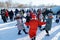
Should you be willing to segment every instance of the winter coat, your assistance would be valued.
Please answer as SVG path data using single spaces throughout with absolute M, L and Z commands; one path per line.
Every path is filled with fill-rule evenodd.
M 10 11 L 9 13 L 9 17 L 13 17 L 14 15 L 13 11 Z
M 18 15 L 19 10 L 17 9 L 15 9 L 15 17 L 16 15 L 17 13 Z
M 52 25 L 52 18 L 53 18 L 51 14 L 46 20 L 46 23 L 45 30 L 49 30 L 48 31 L 51 29 Z
M 4 9 L 2 10 L 1 11 L 1 16 L 4 22 L 7 22 L 5 14 L 5 9 Z
M 41 25 L 45 24 L 45 22 L 41 22 L 37 20 L 33 20 L 35 19 L 31 20 L 30 21 L 25 23 L 26 25 L 30 27 L 29 32 L 30 39 L 31 38 L 36 36 L 36 34 L 37 30 L 39 25 Z
M 17 25 L 16 23 L 18 30 L 23 30 L 24 29 L 24 25 L 22 21 L 22 19 L 17 19 Z
M 8 17 L 8 11 L 6 11 L 5 14 L 6 17 Z

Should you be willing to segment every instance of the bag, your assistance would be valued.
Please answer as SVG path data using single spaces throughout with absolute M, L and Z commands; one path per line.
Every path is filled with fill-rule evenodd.
M 59 23 L 59 19 L 56 19 L 56 23 Z

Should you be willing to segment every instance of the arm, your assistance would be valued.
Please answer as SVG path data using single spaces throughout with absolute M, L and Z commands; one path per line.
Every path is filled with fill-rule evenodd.
M 39 25 L 43 25 L 47 23 L 45 22 L 38 21 Z
M 27 26 L 29 26 L 29 23 L 27 22 L 24 24 Z

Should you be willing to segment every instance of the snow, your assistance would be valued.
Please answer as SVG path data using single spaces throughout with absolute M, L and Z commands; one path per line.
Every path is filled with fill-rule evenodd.
M 55 37 L 52 38 L 52 40 L 58 40 L 59 35 L 60 37 L 60 32 L 58 33 L 57 33 Z
M 22 30 L 21 33 L 23 34 L 19 35 L 17 34 L 18 30 L 16 26 L 15 26 L 17 22 L 16 21 L 16 20 L 12 22 L 3 23 L 2 18 L 1 20 L 1 15 L 0 18 L 0 40 L 30 40 L 29 35 L 28 34 L 24 34 L 24 32 Z M 57 25 L 57 23 L 55 23 L 55 18 L 56 20 L 55 16 L 56 17 L 55 15 L 52 22 L 54 23 L 52 23 L 52 27 L 50 31 L 49 30 L 50 36 L 46 37 L 48 36 L 44 36 L 46 35 L 45 29 L 44 31 L 40 31 L 39 28 L 37 32 L 36 40 L 60 40 L 60 21 Z M 27 33 L 29 29 L 25 26 Z M 27 20 L 23 19 L 24 22 Z

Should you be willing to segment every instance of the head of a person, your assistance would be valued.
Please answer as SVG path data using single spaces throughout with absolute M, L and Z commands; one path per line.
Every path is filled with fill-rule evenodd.
M 47 9 L 48 8 L 46 8 L 41 9 L 43 10 L 44 13 Z
M 40 13 L 42 12 L 41 9 L 38 9 L 37 12 Z
M 37 18 L 35 14 L 32 14 L 31 19 L 32 20 L 37 20 Z
M 49 13 L 48 16 L 48 18 L 53 18 L 52 13 Z

